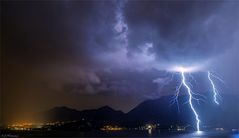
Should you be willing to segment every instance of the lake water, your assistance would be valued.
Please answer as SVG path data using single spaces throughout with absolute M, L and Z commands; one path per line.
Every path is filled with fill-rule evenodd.
M 105 135 L 106 134 L 99 136 L 102 137 L 117 137 L 134 138 L 132 137 L 139 138 L 239 138 L 239 133 L 223 132 L 198 132 L 186 133 L 170 132 L 159 133 L 161 132 L 152 132 L 151 134 L 143 132 L 134 132 L 136 133 L 128 132 L 121 132 L 117 133 L 109 133 Z
M 92 132 L 84 133 L 76 131 L 55 131 L 35 132 L 30 131 L 22 133 L 23 132 L 18 133 L 10 132 L 4 134 L 8 134 L 8 136 L 6 135 L 1 135 L 1 137 L 10 137 L 15 136 L 21 138 L 31 138 L 35 137 L 42 138 L 50 138 L 54 137 L 61 138 L 68 138 L 66 137 L 75 138 L 87 137 L 96 138 L 101 138 L 105 137 L 112 138 L 120 138 L 118 137 L 127 138 L 239 138 L 239 133 L 237 132 L 216 131 L 212 132 L 194 132 L 190 133 L 182 132 L 181 133 L 177 132 L 164 132 L 154 131 L 150 134 L 146 131 L 117 131 L 111 132 L 113 131 L 107 132 Z

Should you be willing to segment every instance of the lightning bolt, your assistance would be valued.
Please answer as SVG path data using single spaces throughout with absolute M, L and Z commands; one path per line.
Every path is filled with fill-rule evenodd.
M 186 82 L 186 80 L 185 76 L 184 71 L 181 72 L 182 82 L 182 86 L 183 84 L 186 88 L 189 96 L 189 100 L 188 100 L 190 107 L 193 112 L 195 116 L 196 121 L 197 131 L 200 131 L 200 123 L 199 116 L 194 107 L 192 101 L 193 97 L 192 93 L 193 94 L 191 89 Z
M 180 83 L 177 87 L 176 85 L 176 92 L 173 99 L 171 100 L 171 104 L 169 105 L 174 105 L 172 104 L 176 103 L 178 110 L 179 113 L 180 111 L 178 99 L 181 87 L 182 87 L 183 83 L 181 81 Z
M 208 79 L 210 82 L 212 87 L 212 91 L 214 95 L 213 94 L 214 98 L 214 102 L 218 105 L 219 105 L 219 103 L 217 99 L 218 94 L 218 90 L 216 88 L 214 83 L 212 79 L 212 76 L 215 76 L 213 75 L 212 74 L 209 70 L 208 72 Z
M 207 102 L 206 101 L 205 99 L 207 99 L 205 96 L 198 93 L 196 93 L 192 90 L 194 84 L 198 84 L 196 80 L 191 73 L 197 71 L 197 67 L 186 67 L 188 68 L 181 66 L 176 66 L 171 69 L 170 69 L 173 73 L 179 73 L 181 78 L 180 81 L 180 82 L 176 87 L 175 94 L 172 100 L 171 101 L 171 105 L 175 103 L 177 104 L 178 111 L 180 112 L 179 109 L 179 103 L 178 99 L 180 94 L 180 91 L 182 87 L 185 87 L 188 95 L 189 97 L 186 103 L 189 104 L 192 111 L 195 117 L 196 124 L 196 128 L 197 132 L 200 132 L 200 123 L 201 121 L 195 107 L 193 103 L 193 99 L 194 100 L 198 102 L 198 104 L 200 104 L 199 101 Z M 222 84 L 226 84 L 225 83 L 221 77 L 220 77 L 214 73 L 207 71 L 207 76 L 210 83 L 213 95 L 213 100 L 218 106 L 219 104 L 218 98 L 220 97 L 220 96 L 214 82 L 215 81 L 221 82 Z M 188 78 L 186 78 L 186 73 L 188 73 Z M 169 82 L 171 82 L 173 78 L 174 77 L 172 77 Z M 190 81 L 192 80 L 193 82 Z

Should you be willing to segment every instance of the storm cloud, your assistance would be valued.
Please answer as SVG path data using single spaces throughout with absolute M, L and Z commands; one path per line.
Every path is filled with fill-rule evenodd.
M 238 77 L 232 77 L 239 69 L 238 65 L 239 25 L 239 5 L 238 1 L 166 1 L 102 1 L 64 1 L 53 1 L 49 2 L 45 1 L 2 1 L 2 22 L 1 27 L 3 67 L 4 95 L 10 99 L 15 100 L 19 100 L 19 95 L 36 95 L 33 93 L 46 97 L 52 94 L 56 97 L 60 94 L 65 98 L 66 105 L 79 100 L 81 104 L 88 101 L 84 96 L 89 96 L 88 99 L 98 100 L 97 97 L 105 96 L 109 99 L 110 96 L 126 96 L 130 95 L 137 99 L 134 104 L 145 98 L 159 96 L 172 92 L 171 88 L 163 86 L 171 84 L 170 77 L 167 72 L 169 68 L 175 65 L 183 65 L 187 66 L 196 65 L 204 66 L 208 70 L 213 70 L 220 73 L 225 79 L 233 90 L 231 93 L 236 93 L 238 80 Z M 102 99 L 99 103 L 110 105 L 114 103 L 116 105 L 115 101 Z M 61 98 L 57 98 L 49 103 L 44 103 L 52 106 L 57 104 Z M 133 107 L 126 107 L 126 102 L 121 108 L 126 111 Z M 15 106 L 5 100 L 3 103 L 10 106 Z M 92 107 L 100 105 L 92 102 Z M 79 106 L 79 108 L 87 108 L 85 107 Z

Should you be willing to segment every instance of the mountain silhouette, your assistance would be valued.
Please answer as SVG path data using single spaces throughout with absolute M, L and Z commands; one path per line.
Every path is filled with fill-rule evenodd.
M 97 109 L 93 109 L 80 111 L 63 106 L 61 107 L 56 107 L 44 113 L 46 117 L 47 115 L 48 121 L 70 121 L 74 120 L 79 121 L 85 120 L 97 125 L 106 124 L 108 123 L 121 125 L 129 127 L 134 127 L 138 125 L 149 123 L 157 123 L 163 125 L 169 125 L 173 124 L 182 125 L 189 125 L 195 122 L 194 115 L 191 110 L 189 105 L 187 102 L 188 96 L 184 95 L 185 96 L 179 96 L 178 100 L 179 102 L 179 107 L 175 104 L 170 104 L 170 101 L 172 101 L 172 96 L 164 96 L 160 98 L 152 100 L 147 100 L 143 102 L 138 105 L 133 109 L 127 113 L 124 113 L 120 111 L 117 111 L 108 106 L 105 106 Z M 202 127 L 203 126 L 209 126 L 218 127 L 223 126 L 229 128 L 239 127 L 239 111 L 238 100 L 237 96 L 229 95 L 222 95 L 223 99 L 220 106 L 213 103 L 209 95 L 205 101 L 207 102 L 202 102 L 198 103 L 194 101 L 195 108 L 196 108 L 200 117 Z

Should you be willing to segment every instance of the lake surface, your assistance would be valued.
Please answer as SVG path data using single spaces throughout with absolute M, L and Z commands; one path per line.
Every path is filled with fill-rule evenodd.
M 164 132 L 154 131 L 150 134 L 146 131 L 124 131 L 96 132 L 90 132 L 86 133 L 75 131 L 41 131 L 43 132 L 35 131 L 29 131 L 27 132 L 5 132 L 5 134 L 1 134 L 1 137 L 10 137 L 29 138 L 37 137 L 40 138 L 50 138 L 54 137 L 61 138 L 68 138 L 66 137 L 75 138 L 87 137 L 96 138 L 100 138 L 104 137 L 113 138 L 120 138 L 118 137 L 127 138 L 239 138 L 239 133 L 237 132 L 216 131 L 210 132 L 190 132 L 192 133 L 186 132 Z
M 139 138 L 239 138 L 239 134 L 238 132 L 236 133 L 222 131 L 206 132 L 194 132 L 188 133 L 184 132 L 178 133 L 180 132 L 164 132 L 154 131 L 150 134 L 146 131 L 134 131 L 136 132 L 130 131 L 122 131 L 120 132 L 112 132 L 100 134 L 99 135 L 98 137 L 117 137 L 134 138 L 132 137 Z M 87 135 L 90 137 L 94 137 L 94 135 Z M 87 136 L 86 134 L 85 136 Z

